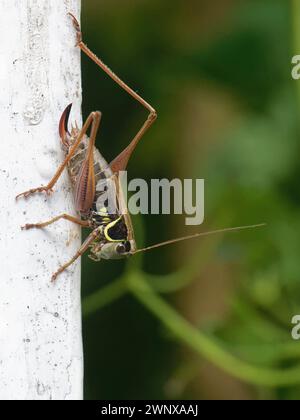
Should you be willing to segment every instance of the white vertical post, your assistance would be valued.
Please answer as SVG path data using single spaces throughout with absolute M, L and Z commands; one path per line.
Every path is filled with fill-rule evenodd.
M 80 17 L 80 0 L 30 0 L 22 1 L 0 0 L 0 234 L 0 399 L 23 400 L 53 399 L 57 400 L 82 399 L 83 362 L 82 353 L 80 292 L 80 265 L 79 261 L 66 272 L 59 276 L 55 284 L 50 283 L 51 275 L 60 264 L 68 260 L 80 245 L 80 229 L 67 221 L 60 221 L 44 230 L 21 231 L 20 226 L 26 223 L 42 221 L 64 212 L 75 214 L 70 184 L 66 173 L 60 178 L 51 197 L 37 194 L 25 200 L 21 198 L 16 203 L 15 196 L 24 190 L 47 183 L 63 158 L 58 133 L 58 124 L 61 113 L 70 102 L 74 103 L 70 121 L 81 123 L 81 98 L 80 53 L 75 47 L 76 37 L 68 12 Z

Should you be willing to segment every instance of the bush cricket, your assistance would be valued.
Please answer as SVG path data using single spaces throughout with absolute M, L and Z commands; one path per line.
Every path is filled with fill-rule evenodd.
M 100 111 L 91 112 L 81 129 L 76 126 L 69 131 L 68 124 L 72 104 L 68 105 L 62 114 L 59 123 L 59 133 L 61 140 L 61 144 L 65 154 L 65 158 L 50 181 L 47 185 L 31 189 L 18 195 L 16 198 L 27 197 L 32 194 L 44 192 L 51 194 L 54 186 L 65 168 L 67 168 L 73 186 L 76 210 L 79 216 L 73 216 L 66 214 L 61 214 L 45 222 L 24 225 L 21 229 L 44 228 L 61 219 L 65 219 L 80 226 L 92 229 L 92 231 L 74 256 L 57 270 L 52 276 L 52 282 L 85 252 L 90 248 L 90 258 L 96 261 L 103 259 L 117 259 L 162 246 L 177 242 L 211 234 L 233 231 L 258 227 L 264 224 L 221 229 L 209 232 L 203 232 L 167 241 L 141 249 L 137 249 L 130 217 L 127 210 L 124 211 L 123 195 L 118 182 L 118 172 L 125 170 L 133 152 L 139 142 L 157 118 L 156 110 L 124 82 L 89 49 L 82 39 L 82 33 L 77 19 L 69 12 L 76 32 L 77 46 L 105 72 L 109 77 L 137 101 L 149 112 L 148 117 L 136 135 L 129 144 L 109 165 L 95 146 L 95 142 L 101 119 Z M 107 207 L 99 204 L 99 198 L 101 194 L 97 188 L 98 184 L 111 180 L 115 186 L 117 209 L 113 214 L 109 212 Z M 86 134 L 90 128 L 90 136 Z

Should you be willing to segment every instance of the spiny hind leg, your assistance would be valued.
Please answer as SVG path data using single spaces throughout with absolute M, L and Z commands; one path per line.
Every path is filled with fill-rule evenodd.
M 21 197 L 22 195 L 25 199 L 26 198 L 32 194 L 36 193 L 40 193 L 45 192 L 48 196 L 49 194 L 50 196 L 53 191 L 53 189 L 48 187 L 49 186 L 43 186 L 39 187 L 33 188 L 17 195 L 16 198 L 17 199 Z
M 130 87 L 118 76 L 99 58 L 89 49 L 82 39 L 82 34 L 79 22 L 72 13 L 68 13 L 72 19 L 74 28 L 75 28 L 77 40 L 77 46 L 93 61 L 116 83 L 125 91 L 145 108 L 149 113 L 148 117 L 136 135 L 125 149 L 111 162 L 110 166 L 113 172 L 118 172 L 126 169 L 126 167 L 131 155 L 139 142 L 157 118 L 156 110 L 134 90 Z
M 64 213 L 64 214 L 59 215 L 47 221 L 34 224 L 27 224 L 21 227 L 22 230 L 26 230 L 34 228 L 36 228 L 40 229 L 48 226 L 56 222 L 61 219 L 64 219 L 81 226 L 83 227 L 87 227 L 91 226 L 89 221 L 82 220 L 78 218 Z
M 69 152 L 62 163 L 59 167 L 54 175 L 50 181 L 46 186 L 42 186 L 35 188 L 29 190 L 17 195 L 16 200 L 22 196 L 26 198 L 26 197 L 37 192 L 42 193 L 40 192 L 45 192 L 49 195 L 53 190 L 54 185 L 55 185 L 62 173 L 64 169 L 76 151 L 84 136 L 90 126 L 94 120 L 98 118 L 98 112 L 91 112 L 87 119 L 78 136 L 72 147 L 70 148 Z M 65 127 L 65 123 L 62 122 L 62 118 L 66 118 L 69 114 L 69 110 L 70 104 L 66 109 L 62 115 L 60 122 L 60 134 L 62 135 L 61 127 Z M 61 140 L 64 142 L 64 139 Z

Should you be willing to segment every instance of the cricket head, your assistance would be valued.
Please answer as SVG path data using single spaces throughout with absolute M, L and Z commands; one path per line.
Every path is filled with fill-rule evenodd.
M 102 259 L 121 259 L 130 256 L 132 253 L 132 249 L 135 249 L 135 244 L 132 243 L 132 241 L 124 240 L 126 241 L 118 241 L 102 243 L 100 242 L 96 242 L 92 243 L 89 258 L 95 261 L 99 261 Z
M 92 260 L 98 261 L 102 259 L 121 259 L 130 255 L 136 250 L 136 246 L 134 238 L 131 235 L 127 225 L 123 217 L 121 216 L 112 220 L 104 226 L 102 226 L 99 228 L 99 236 L 92 242 L 91 246 L 91 252 L 89 256 Z

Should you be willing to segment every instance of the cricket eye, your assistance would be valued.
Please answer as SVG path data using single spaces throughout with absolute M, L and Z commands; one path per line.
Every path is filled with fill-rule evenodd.
M 130 248 L 130 244 L 127 240 L 125 243 L 119 244 L 117 245 L 116 250 L 118 254 L 122 254 L 127 253 L 129 252 L 131 247 Z
M 117 253 L 120 254 L 124 254 L 126 250 L 125 247 L 125 245 L 123 244 L 118 244 L 116 248 Z

